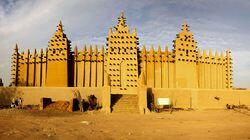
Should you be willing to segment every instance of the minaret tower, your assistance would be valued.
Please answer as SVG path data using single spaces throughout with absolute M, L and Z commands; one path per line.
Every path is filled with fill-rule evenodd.
M 112 89 L 116 89 L 125 90 L 129 88 L 137 87 L 138 77 L 138 39 L 136 29 L 134 29 L 131 33 L 129 27 L 126 23 L 126 19 L 123 11 L 121 13 L 118 19 L 118 24 L 114 27 L 114 31 L 110 28 L 107 39 L 108 54 L 107 57 L 107 68 L 106 70 L 109 75 L 110 79 L 110 84 L 112 88 Z
M 12 60 L 11 64 L 12 62 L 11 71 L 11 86 L 17 86 L 18 84 L 18 64 L 19 58 L 18 60 L 19 56 L 18 49 L 18 45 L 16 44 L 14 51 L 12 55 Z
M 196 69 L 196 46 L 196 42 L 193 37 L 193 34 L 189 31 L 189 27 L 185 21 L 184 24 L 182 26 L 182 31 L 179 33 L 174 41 L 174 50 L 176 66 L 176 84 L 178 88 L 197 88 L 198 86 L 197 74 Z
M 48 46 L 48 54 L 47 69 L 46 82 L 46 86 L 66 87 L 69 85 L 69 79 L 68 74 L 69 66 L 70 46 L 70 42 L 66 36 L 63 31 L 63 26 L 61 20 L 58 26 L 57 25 L 57 30 L 54 35 L 50 40 Z

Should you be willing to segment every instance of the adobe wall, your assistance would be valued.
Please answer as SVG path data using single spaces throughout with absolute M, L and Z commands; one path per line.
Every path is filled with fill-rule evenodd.
M 152 92 L 154 96 L 155 104 L 157 100 L 157 98 L 170 98 L 171 101 L 175 108 L 185 108 L 204 109 L 222 109 L 226 107 L 226 104 L 241 105 L 245 105 L 250 106 L 250 90 L 219 90 L 213 89 L 215 90 L 209 89 L 165 89 L 161 88 L 163 89 L 153 89 Z
M 4 94 L 9 95 L 9 97 L 12 97 L 13 93 L 19 97 L 22 97 L 23 99 L 23 104 L 26 105 L 36 105 L 40 104 L 40 99 L 44 97 L 51 98 L 52 98 L 53 101 L 62 100 L 70 101 L 71 99 L 75 98 L 74 95 L 74 91 L 79 91 L 83 99 L 87 99 L 88 96 L 92 94 L 96 96 L 100 105 L 102 102 L 102 96 L 103 88 L 92 88 L 94 87 L 89 88 L 85 88 L 81 87 L 77 88 L 73 87 L 22 87 L 14 88 L 16 87 L 12 87 L 10 88 L 0 88 L 0 91 L 1 95 Z
M 240 105 L 244 104 L 245 105 L 250 106 L 250 90 L 220 90 L 212 89 L 214 90 L 204 89 L 185 89 L 163 88 L 153 88 L 152 91 L 154 98 L 155 104 L 158 98 L 170 98 L 170 99 L 175 108 L 183 108 L 206 109 L 224 109 L 226 106 L 226 104 Z M 40 99 L 43 97 L 52 98 L 52 100 L 66 100 L 68 101 L 74 98 L 74 91 L 77 90 L 79 91 L 83 99 L 87 99 L 88 95 L 94 94 L 97 98 L 99 103 L 103 105 L 108 109 L 110 105 L 109 104 L 110 99 L 109 95 L 110 91 L 110 87 L 104 87 L 100 88 L 96 87 L 19 87 L 17 88 L 13 87 L 9 88 L 5 87 L 0 87 L 0 101 L 1 105 L 3 104 L 10 105 L 6 102 L 3 102 L 5 98 L 9 97 L 13 97 L 15 95 L 20 96 L 24 99 L 23 104 L 26 105 L 36 105 L 40 104 Z M 139 91 L 143 89 L 138 88 L 137 94 L 143 94 Z M 148 93 L 151 92 L 148 87 Z M 101 101 L 106 100 L 103 102 Z

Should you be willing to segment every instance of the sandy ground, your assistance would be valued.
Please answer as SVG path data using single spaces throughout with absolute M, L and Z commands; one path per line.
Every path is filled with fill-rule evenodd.
M 250 140 L 250 111 L 238 110 L 215 110 L 193 111 L 178 111 L 171 114 L 169 112 L 157 113 L 152 113 L 148 115 L 130 114 L 115 114 L 107 115 L 100 112 L 92 112 L 84 113 L 76 112 L 72 113 L 29 110 L 4 109 L 0 111 L 0 139 L 80 139 L 155 139 L 182 139 L 180 140 L 197 139 L 202 140 L 206 139 L 233 140 Z

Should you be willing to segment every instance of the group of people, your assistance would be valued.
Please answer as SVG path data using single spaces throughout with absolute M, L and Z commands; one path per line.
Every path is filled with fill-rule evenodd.
M 22 98 L 13 98 L 10 106 L 12 108 L 16 108 L 21 109 L 22 107 L 22 102 L 23 102 Z
M 75 91 L 74 93 L 76 98 L 78 102 L 78 107 L 81 112 L 83 112 L 89 110 L 95 110 L 99 109 L 100 106 L 98 105 L 97 98 L 93 95 L 88 96 L 88 100 L 86 100 L 82 99 L 81 95 L 79 91 Z

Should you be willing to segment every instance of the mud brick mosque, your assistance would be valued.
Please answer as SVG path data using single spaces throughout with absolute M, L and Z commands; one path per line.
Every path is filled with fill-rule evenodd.
M 77 90 L 85 100 L 90 95 L 96 96 L 101 105 L 103 110 L 108 113 L 113 112 L 139 112 L 143 114 L 149 112 L 150 105 L 159 103 L 160 99 L 169 99 L 171 105 L 176 108 L 187 108 L 202 109 L 211 108 L 215 109 L 224 108 L 228 104 L 239 105 L 244 104 L 250 106 L 250 90 L 235 90 L 232 86 L 232 64 L 231 51 L 222 52 L 202 51 L 197 48 L 197 44 L 186 22 L 182 25 L 181 30 L 177 35 L 173 42 L 173 49 L 170 51 L 167 47 L 155 46 L 139 46 L 139 39 L 136 28 L 131 30 L 127 24 L 124 12 L 121 12 L 117 25 L 109 29 L 105 45 L 100 46 L 92 45 L 87 45 L 79 49 L 76 47 L 72 50 L 70 41 L 64 32 L 62 22 L 60 22 L 55 33 L 49 41 L 47 49 L 21 52 L 17 44 L 12 55 L 11 80 L 12 90 L 21 93 L 25 105 L 41 105 L 41 99 L 49 98 L 55 101 L 63 100 L 70 101 L 75 98 L 74 91 Z M 0 87 L 0 92 L 4 91 Z
M 123 11 L 118 18 L 118 23 L 114 28 L 110 28 L 108 32 L 107 41 L 106 45 L 98 46 L 94 45 L 84 46 L 82 50 L 75 47 L 74 51 L 71 51 L 70 41 L 64 32 L 62 23 L 60 22 L 55 33 L 49 41 L 46 49 L 39 52 L 35 49 L 32 54 L 29 49 L 25 52 L 20 52 L 16 44 L 12 57 L 12 86 L 19 86 L 48 87 L 102 87 L 104 83 L 105 72 L 109 75 L 111 89 L 113 89 L 117 92 L 129 92 L 129 89 L 137 87 L 140 74 L 144 77 L 146 87 L 159 88 L 195 88 L 218 89 L 228 89 L 232 88 L 232 59 L 230 49 L 223 53 L 214 53 L 210 50 L 209 52 L 197 49 L 197 43 L 189 29 L 188 23 L 183 24 L 180 32 L 175 38 L 172 52 L 166 46 L 164 51 L 161 46 L 156 47 L 151 46 L 150 50 L 146 50 L 146 46 L 139 46 L 139 38 L 136 29 L 131 30 L 126 23 L 127 22 Z

